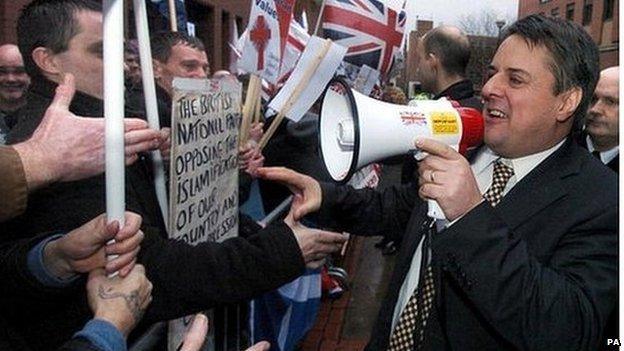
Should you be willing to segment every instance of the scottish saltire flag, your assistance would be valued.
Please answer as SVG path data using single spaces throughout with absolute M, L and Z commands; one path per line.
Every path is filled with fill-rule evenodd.
M 358 66 L 366 65 L 379 71 L 384 75 L 388 73 L 392 65 L 394 56 L 400 49 L 403 41 L 406 11 L 394 9 L 383 2 L 378 0 L 325 0 L 322 25 L 324 37 L 332 39 L 336 43 L 349 49 L 343 61 Z
M 307 270 L 304 275 L 272 292 L 266 294 L 259 298 L 252 301 L 250 311 L 252 344 L 267 339 L 271 344 L 271 351 L 292 351 L 313 326 L 320 306 L 321 290 L 321 278 L 318 270 Z

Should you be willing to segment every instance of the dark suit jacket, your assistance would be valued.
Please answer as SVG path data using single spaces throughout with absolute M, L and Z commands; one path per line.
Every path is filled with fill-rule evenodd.
M 128 210 L 142 215 L 145 237 L 137 260 L 145 266 L 147 278 L 154 284 L 153 299 L 143 319 L 143 324 L 137 328 L 139 332 L 146 324 L 182 316 L 215 306 L 243 301 L 275 289 L 300 275 L 304 270 L 304 264 L 298 244 L 290 229 L 281 222 L 248 239 L 234 238 L 221 243 L 203 243 L 194 247 L 178 241 L 167 240 L 152 185 L 147 174 L 150 168 L 138 162 L 126 169 L 126 206 Z M 52 231 L 66 232 L 78 227 L 105 211 L 104 175 L 78 181 L 55 184 L 29 194 L 28 207 L 25 213 L 9 222 L 0 224 L 0 242 L 31 237 L 41 232 Z M 84 325 L 91 316 L 86 300 L 83 282 L 79 281 L 64 296 L 52 297 L 40 303 L 32 303 L 28 309 L 16 308 L 24 297 L 19 295 L 10 296 L 0 303 L 0 308 L 34 350 L 47 350 L 56 348 Z M 26 139 L 37 126 L 53 95 L 55 85 L 42 79 L 33 78 L 28 103 L 19 116 L 19 120 L 10 137 L 14 141 Z M 102 116 L 102 101 L 77 93 L 70 107 L 71 111 L 81 116 Z
M 483 109 L 483 104 L 480 98 L 476 94 L 473 87 L 473 83 L 468 79 L 466 79 L 455 83 L 448 87 L 443 91 L 433 97 L 434 100 L 437 100 L 443 97 L 456 101 L 460 106 L 465 107 L 470 107 L 480 111 Z
M 585 131 L 581 131 L 576 138 L 576 140 L 583 148 L 588 149 L 587 140 L 587 134 Z M 616 156 L 615 158 L 605 165 L 608 167 L 612 170 L 617 173 L 619 173 L 619 157 Z
M 425 335 L 425 350 L 595 350 L 608 314 L 616 300 L 617 272 L 618 184 L 615 175 L 604 167 L 597 167 L 598 161 L 569 140 L 516 185 L 494 209 L 485 201 L 447 229 L 432 237 L 432 261 L 436 286 L 435 307 Z M 388 290 L 372 332 L 368 350 L 386 350 L 391 332 L 392 316 L 399 292 L 422 234 L 427 209 L 417 197 L 417 189 L 411 185 L 389 189 L 382 193 L 324 185 L 321 218 L 338 218 L 338 226 L 355 234 L 370 235 L 405 231 L 402 247 Z
M 62 289 L 49 288 L 42 285 L 25 269 L 28 251 L 48 235 L 42 235 L 32 239 L 0 244 L 0 278 L 3 282 L 0 286 L 0 300 L 13 296 L 20 295 L 24 304 L 20 306 L 13 306 L 17 309 L 23 308 L 29 305 L 38 304 L 51 298 L 68 293 Z M 31 350 L 23 335 L 5 318 L 4 309 L 0 313 L 0 350 L 21 350 L 26 351 Z M 59 350 L 67 351 L 74 350 L 100 350 L 87 339 L 74 337 L 63 345 Z M 16 302 L 15 298 L 10 301 Z

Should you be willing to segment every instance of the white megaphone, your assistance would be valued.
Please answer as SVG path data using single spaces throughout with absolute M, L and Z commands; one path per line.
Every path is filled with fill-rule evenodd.
M 415 137 L 421 136 L 438 140 L 463 153 L 482 144 L 484 124 L 481 112 L 471 108 L 455 107 L 449 100 L 427 100 L 411 102 L 409 106 L 386 103 L 369 97 L 352 90 L 342 78 L 336 78 L 329 83 L 323 97 L 319 120 L 319 138 L 322 158 L 329 173 L 335 182 L 346 183 L 357 170 L 373 162 L 389 157 L 415 151 Z M 433 218 L 444 219 L 444 214 L 435 201 L 429 201 L 428 215 Z

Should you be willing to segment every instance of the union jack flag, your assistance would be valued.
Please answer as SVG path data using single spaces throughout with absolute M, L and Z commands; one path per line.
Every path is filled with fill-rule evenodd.
M 348 52 L 343 60 L 357 66 L 367 65 L 385 74 L 390 70 L 394 56 L 401 48 L 403 40 L 406 15 L 405 10 L 397 11 L 378 0 L 325 0 L 325 5 L 323 13 L 323 24 L 324 36 L 331 39 L 336 43 L 348 48 Z

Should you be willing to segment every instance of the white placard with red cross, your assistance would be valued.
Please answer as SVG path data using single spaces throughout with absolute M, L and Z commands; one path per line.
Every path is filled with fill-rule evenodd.
M 289 25 L 292 17 L 292 13 L 294 6 L 294 0 L 253 0 L 247 29 L 248 36 L 243 48 L 242 56 L 239 68 L 245 71 L 260 76 L 275 85 L 279 77 L 282 53 L 287 40 Z

